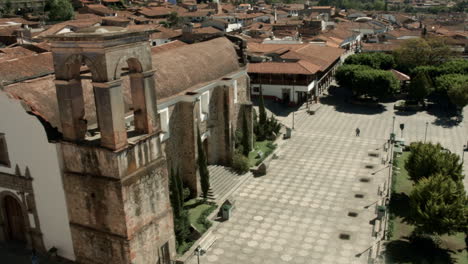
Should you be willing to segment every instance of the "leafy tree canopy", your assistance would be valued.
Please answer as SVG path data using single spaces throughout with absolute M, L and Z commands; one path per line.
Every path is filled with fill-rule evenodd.
M 456 74 L 445 74 L 447 75 L 442 75 L 436 78 L 435 82 L 435 86 L 437 90 L 441 91 L 445 91 L 448 92 L 452 87 L 459 86 L 463 84 L 468 82 L 468 75 Z
M 427 74 L 423 72 L 419 72 L 412 80 L 409 89 L 409 97 L 416 101 L 420 102 L 426 97 L 433 91 L 433 87 L 430 79 Z
M 459 156 L 442 148 L 440 144 L 425 143 L 419 142 L 415 142 L 410 145 L 411 152 L 405 163 L 405 168 L 408 172 L 410 179 L 416 183 L 425 178 L 433 177 L 432 175 L 440 173 L 457 182 L 461 181 L 463 179 L 462 168 L 462 164 Z
M 415 233 L 442 235 L 447 234 L 451 235 L 457 232 L 466 231 L 467 227 L 467 203 L 466 194 L 462 185 L 454 181 L 445 175 L 441 174 L 436 174 L 431 177 L 421 179 L 415 186 L 409 197 L 410 203 L 410 214 L 404 219 L 409 223 L 415 225 Z
M 343 86 L 351 90 L 355 96 L 369 96 L 378 98 L 382 98 L 396 93 L 400 87 L 399 81 L 394 76 L 391 72 L 383 70 L 377 70 L 365 65 L 359 65 L 347 64 L 338 68 L 336 74 L 336 78 L 340 86 Z
M 338 68 L 336 72 L 335 77 L 339 85 L 343 87 L 348 87 L 349 89 L 352 85 L 352 81 L 353 83 L 355 73 L 362 71 L 371 70 L 372 68 L 368 66 L 364 65 L 346 64 L 344 64 Z
M 431 37 L 429 38 L 422 38 L 408 39 L 397 49 L 394 52 L 395 59 L 399 69 L 405 72 L 408 72 L 415 67 L 427 65 L 439 65 L 449 60 L 452 56 L 452 52 L 450 48 L 446 43 L 444 39 L 436 37 Z
M 72 19 L 74 16 L 74 10 L 72 5 L 70 1 L 68 0 L 49 0 L 48 4 L 50 8 L 48 17 L 50 21 L 64 21 Z
M 459 108 L 461 109 L 467 105 L 468 105 L 468 84 L 466 81 L 465 83 L 451 87 L 447 92 L 449 98 L 451 102 Z
M 387 70 L 393 68 L 395 65 L 394 57 L 392 55 L 381 53 L 362 53 L 358 54 L 355 54 L 350 56 L 345 60 L 345 64 L 367 65 L 375 69 L 382 69 Z

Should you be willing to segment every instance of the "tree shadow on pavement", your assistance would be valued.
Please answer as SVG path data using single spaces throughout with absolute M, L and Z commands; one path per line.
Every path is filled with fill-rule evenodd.
M 429 103 L 427 109 L 427 113 L 436 117 L 436 120 L 431 124 L 442 127 L 447 128 L 453 127 L 458 125 L 462 122 L 462 118 L 455 108 L 448 103 L 442 100 L 442 102 L 435 102 Z
M 386 107 L 382 104 L 364 105 L 358 105 L 350 102 L 352 95 L 348 90 L 338 87 L 334 86 L 330 86 L 328 90 L 328 95 L 320 98 L 320 103 L 326 105 L 334 106 L 335 110 L 339 112 L 355 114 L 371 115 L 378 114 L 382 113 L 386 111 Z
M 409 116 L 419 113 L 416 111 L 401 111 L 397 110 L 396 112 L 395 110 L 395 115 L 402 116 Z
M 396 240 L 391 242 L 386 245 L 385 256 L 387 264 L 407 263 L 416 264 L 451 264 L 455 263 L 454 259 L 450 256 L 451 250 L 440 248 L 439 245 L 434 242 L 434 240 L 428 237 L 420 237 L 409 240 L 406 236 L 404 239 Z
M 403 193 L 392 193 L 391 199 L 389 205 L 389 209 L 390 213 L 398 217 L 400 217 L 404 218 L 408 215 L 410 211 L 409 200 L 409 196 L 406 194 L 402 192 Z
M 299 106 L 290 106 L 285 104 L 281 102 L 277 102 L 273 99 L 267 98 L 264 97 L 264 101 L 265 107 L 268 111 L 272 112 L 275 116 L 280 116 L 285 117 L 289 115 L 291 113 L 296 111 L 301 107 Z M 259 97 L 256 97 L 251 99 L 254 106 L 259 106 Z M 258 112 L 257 110 L 257 114 L 258 116 Z

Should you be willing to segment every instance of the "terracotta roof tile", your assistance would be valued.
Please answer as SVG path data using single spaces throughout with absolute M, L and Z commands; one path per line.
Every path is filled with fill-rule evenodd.
M 155 71 L 156 96 L 160 102 L 194 89 L 201 85 L 221 78 L 240 69 L 236 52 L 232 43 L 225 38 L 219 38 L 191 45 L 184 45 L 164 51 L 152 53 L 153 67 Z M 54 81 L 54 74 L 47 76 L 13 84 L 3 87 L 7 93 L 26 102 L 35 114 L 40 115 L 54 127 L 60 128 Z M 13 67 L 4 67 L 0 66 L 0 70 L 9 68 L 8 73 L 16 77 L 31 76 L 34 70 L 43 73 L 53 68 L 51 53 L 43 53 L 35 57 L 44 56 L 44 61 L 36 59 L 31 61 L 40 65 L 21 65 Z M 85 101 L 85 117 L 90 124 L 95 123 L 94 97 L 90 80 L 84 79 L 82 83 Z M 127 112 L 131 108 L 130 83 L 129 77 L 123 77 L 124 98 Z M 18 69 L 22 69 L 24 66 L 28 66 L 27 71 L 18 73 Z M 0 76 L 5 76 L 1 72 Z
M 248 73 L 260 73 L 281 74 L 298 74 L 311 75 L 315 74 L 319 69 L 320 71 L 320 66 L 314 64 L 310 62 L 301 60 L 296 62 L 270 62 L 256 63 L 252 63 L 248 65 Z
M 4 84 L 8 84 L 21 81 L 39 77 L 50 74 L 54 72 L 52 60 L 52 54 L 49 52 L 45 52 L 47 53 L 36 54 L 19 58 L 4 61 L 0 62 L 0 82 Z

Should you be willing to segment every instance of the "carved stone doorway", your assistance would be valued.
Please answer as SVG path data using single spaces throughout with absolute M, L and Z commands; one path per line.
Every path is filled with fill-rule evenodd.
M 22 208 L 20 204 L 16 199 L 9 195 L 4 197 L 3 204 L 5 216 L 6 223 L 5 224 L 5 228 L 6 240 L 24 243 L 27 243 L 24 216 Z

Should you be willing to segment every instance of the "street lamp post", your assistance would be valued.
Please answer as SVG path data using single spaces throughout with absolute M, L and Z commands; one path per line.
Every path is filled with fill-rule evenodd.
M 427 134 L 428 126 L 428 124 L 430 123 L 426 122 L 425 135 L 424 139 L 424 143 L 426 143 Z
M 462 151 L 462 160 L 461 160 L 463 164 L 464 160 L 464 157 L 465 149 L 468 149 L 468 145 L 464 145 Z
M 297 100 L 298 98 L 296 97 L 295 88 L 296 79 L 294 77 L 293 82 L 293 94 L 292 98 L 295 104 L 297 104 L 298 100 Z M 292 129 L 294 129 L 295 119 L 295 112 L 293 109 L 292 116 Z
M 395 128 L 395 124 L 396 116 L 393 116 L 392 132 L 393 133 L 395 133 L 394 128 Z
M 200 264 L 200 259 L 199 257 L 205 253 L 205 249 L 204 251 L 199 245 L 195 250 L 195 255 L 197 255 L 197 263 Z

